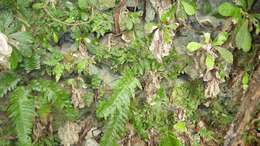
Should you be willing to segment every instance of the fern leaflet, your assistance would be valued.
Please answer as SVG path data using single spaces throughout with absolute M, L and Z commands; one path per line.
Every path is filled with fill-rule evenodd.
M 115 112 L 109 119 L 109 120 L 105 128 L 104 134 L 101 140 L 101 146 L 118 146 L 117 141 L 120 137 L 124 131 L 125 130 L 125 126 L 126 122 L 128 119 L 128 115 L 130 108 L 129 106 L 126 106 L 124 110 L 125 111 L 120 113 L 117 109 Z
M 28 98 L 29 94 L 29 90 L 23 87 L 19 87 L 14 90 L 10 97 L 10 106 L 8 109 L 9 116 L 14 124 L 15 125 L 15 129 L 17 133 L 18 141 L 20 146 L 26 146 L 31 145 L 31 140 L 30 135 L 32 131 L 32 127 L 34 111 L 34 108 L 32 100 Z
M 137 86 L 141 86 L 138 80 L 134 77 L 132 73 L 128 72 L 119 80 L 118 80 L 114 87 L 111 97 L 107 100 L 102 101 L 97 109 L 97 116 L 99 117 L 108 118 L 108 122 L 105 126 L 105 131 L 104 135 L 101 140 L 101 145 L 104 146 L 113 146 L 117 145 L 117 141 L 123 133 L 125 124 L 127 122 L 129 110 L 130 108 L 130 96 L 134 96 L 134 91 Z
M 118 80 L 114 87 L 111 97 L 107 100 L 102 101 L 97 109 L 97 116 L 106 118 L 110 115 L 114 113 L 115 113 L 116 109 L 120 111 L 120 112 L 124 111 L 125 106 L 129 106 L 130 102 L 129 96 L 133 96 L 134 94 L 134 90 L 138 85 L 139 87 L 141 86 L 138 80 L 134 77 L 132 73 L 128 72 L 119 80 Z
M 20 79 L 15 73 L 11 72 L 4 72 L 0 74 L 0 97 L 2 97 L 9 91 L 13 90 L 16 86 L 20 80 Z

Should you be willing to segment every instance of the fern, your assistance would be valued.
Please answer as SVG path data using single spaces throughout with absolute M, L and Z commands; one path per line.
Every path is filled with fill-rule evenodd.
M 9 91 L 13 90 L 17 85 L 20 80 L 20 79 L 15 73 L 11 72 L 4 72 L 0 74 L 0 97 L 2 97 Z
M 34 111 L 34 108 L 32 100 L 28 98 L 29 94 L 29 90 L 23 87 L 18 87 L 18 88 L 14 90 L 10 97 L 10 106 L 8 109 L 9 116 L 14 124 L 15 125 L 15 129 L 17 133 L 18 141 L 20 146 L 26 146 L 31 145 L 31 140 L 30 135 L 32 131 L 32 127 Z
M 40 69 L 40 56 L 36 55 L 34 55 L 28 58 L 25 58 L 24 61 L 24 66 L 26 71 L 29 72 L 36 69 Z
M 134 96 L 134 90 L 138 85 L 140 88 L 140 84 L 138 80 L 134 77 L 132 73 L 128 72 L 119 80 L 118 80 L 114 87 L 111 97 L 109 99 L 102 101 L 97 109 L 97 115 L 98 117 L 102 117 L 107 119 L 109 116 L 109 120 L 107 124 L 106 126 L 105 124 L 105 133 L 101 140 L 101 145 L 106 146 L 116 145 L 116 142 L 119 138 L 123 132 L 124 126 L 128 118 L 128 114 L 130 106 L 130 96 Z
M 39 102 L 38 115 L 42 118 L 46 117 L 52 110 L 51 108 L 53 107 L 61 112 L 64 112 L 66 118 L 76 118 L 74 117 L 78 115 L 77 114 L 74 110 L 72 105 L 71 100 L 69 93 L 56 82 L 51 80 L 45 80 L 41 79 L 37 80 L 33 80 L 29 85 L 32 90 L 36 93 L 38 98 L 35 99 L 40 101 Z
M 128 118 L 129 108 L 130 110 L 129 106 L 126 106 L 123 112 L 121 112 L 117 110 L 115 112 L 109 119 L 105 128 L 104 135 L 101 140 L 101 145 L 104 146 L 115 146 L 117 145 L 117 141 L 120 137 L 124 131 L 125 129 L 125 125 Z

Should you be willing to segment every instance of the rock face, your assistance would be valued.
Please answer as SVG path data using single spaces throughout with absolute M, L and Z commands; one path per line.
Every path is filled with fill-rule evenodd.
M 79 138 L 79 133 L 81 129 L 81 128 L 78 124 L 70 122 L 67 122 L 64 126 L 59 128 L 58 133 L 60 139 L 62 144 L 66 146 L 74 144 L 78 142 Z
M 8 41 L 6 36 L 2 33 L 0 31 L 0 55 L 3 56 L 9 56 L 11 54 L 12 50 L 13 49 L 9 46 L 7 41 Z
M 8 62 L 7 58 L 11 55 L 12 51 L 12 49 L 8 44 L 8 39 L 4 34 L 0 32 L 0 66 L 4 67 L 4 68 L 8 66 Z

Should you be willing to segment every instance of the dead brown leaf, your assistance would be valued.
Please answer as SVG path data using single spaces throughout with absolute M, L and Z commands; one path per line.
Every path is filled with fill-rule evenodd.
M 149 104 L 152 100 L 153 95 L 154 96 L 156 91 L 160 86 L 160 77 L 158 73 L 150 71 L 148 75 L 148 77 L 145 83 L 145 85 L 144 89 L 147 96 L 147 101 Z
M 166 43 L 163 38 L 163 31 L 162 31 L 158 29 L 155 32 L 150 46 L 149 49 L 153 54 L 157 60 L 158 62 L 162 62 L 162 57 L 169 55 L 170 50 L 172 47 L 172 43 Z
M 75 109 L 79 108 L 80 109 L 85 107 L 85 103 L 83 99 L 82 98 L 82 94 L 83 94 L 80 89 L 77 89 L 73 88 L 72 91 L 72 98 L 71 96 L 72 103 Z

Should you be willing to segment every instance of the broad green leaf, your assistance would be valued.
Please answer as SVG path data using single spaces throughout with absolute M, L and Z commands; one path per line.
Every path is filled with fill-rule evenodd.
M 144 27 L 145 33 L 149 34 L 153 32 L 158 26 L 154 23 L 146 23 Z
M 181 3 L 183 7 L 185 12 L 189 15 L 194 15 L 196 13 L 196 9 L 195 5 L 192 4 L 192 3 L 185 0 L 181 0 Z
M 237 47 L 241 49 L 245 52 L 248 52 L 251 48 L 252 38 L 248 28 L 248 23 L 247 21 L 243 21 L 241 25 L 239 27 L 236 35 L 235 42 Z
M 202 46 L 203 45 L 197 42 L 191 42 L 187 45 L 187 49 L 191 52 L 193 52 L 201 48 Z
M 88 5 L 88 0 L 78 0 L 78 5 L 80 9 L 86 9 Z
M 37 10 L 40 9 L 44 8 L 44 5 L 46 4 L 42 3 L 34 3 L 32 6 L 32 8 Z
M 221 47 L 218 47 L 216 48 L 223 59 L 228 63 L 232 64 L 233 62 L 233 55 L 230 51 L 226 49 Z
M 228 35 L 230 35 L 226 32 L 222 32 L 218 34 L 217 38 L 213 41 L 213 45 L 215 46 L 219 46 L 225 43 L 225 42 L 228 38 Z
M 224 2 L 226 3 L 222 3 L 219 7 L 218 10 L 219 14 L 221 14 L 223 16 L 234 16 L 236 12 L 240 9 L 238 8 L 232 4 L 227 2 Z
M 164 135 L 163 136 L 160 141 L 159 146 L 182 146 L 182 145 L 179 139 L 177 139 L 177 137 L 171 133 Z
M 187 130 L 185 122 L 181 121 L 182 122 L 179 122 L 174 125 L 174 129 L 178 132 L 186 132 Z
M 215 59 L 212 55 L 208 54 L 206 58 L 206 61 L 205 62 L 208 69 L 209 70 L 210 70 L 214 67 L 215 61 Z

